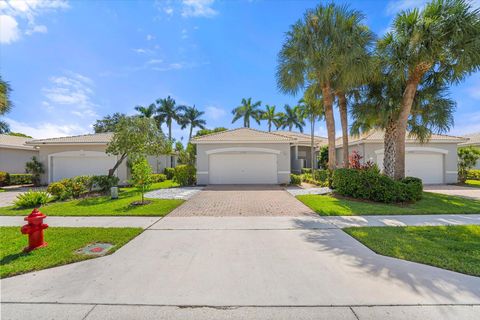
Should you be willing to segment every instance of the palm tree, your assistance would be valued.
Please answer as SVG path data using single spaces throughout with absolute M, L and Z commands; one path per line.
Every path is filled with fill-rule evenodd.
M 176 104 L 175 100 L 168 96 L 167 98 L 161 99 L 156 100 L 158 107 L 156 111 L 156 116 L 154 117 L 157 123 L 166 123 L 168 128 L 168 137 L 169 141 L 172 141 L 172 122 L 175 121 L 178 123 L 180 119 L 180 113 L 181 109 Z
M 300 105 L 293 107 L 287 104 L 285 104 L 284 109 L 284 113 L 283 113 L 281 121 L 282 125 L 282 129 L 289 127 L 288 128 L 291 132 L 294 127 L 296 128 L 301 132 L 303 132 L 303 128 L 305 125 L 305 123 L 303 119 L 302 109 Z
M 258 101 L 252 104 L 252 98 L 247 99 L 243 98 L 241 102 L 241 105 L 232 110 L 232 114 L 234 115 L 232 122 L 233 123 L 242 117 L 244 122 L 244 127 L 249 128 L 250 126 L 250 118 L 253 118 L 257 124 L 259 124 L 263 114 L 263 110 L 260 110 L 261 102 L 262 101 Z
M 11 88 L 9 83 L 6 81 L 4 81 L 0 74 L 0 115 L 3 115 L 2 116 L 10 111 L 13 105 L 10 99 Z M 8 123 L 4 121 L 0 120 L 0 133 L 8 133 L 10 130 Z
M 422 85 L 431 81 L 438 81 L 446 84 L 457 83 L 461 81 L 468 75 L 480 69 L 480 14 L 480 9 L 472 9 L 471 3 L 464 0 L 436 0 L 429 3 L 420 12 L 418 9 L 403 11 L 398 14 L 394 20 L 391 32 L 387 33 L 379 43 L 379 52 L 389 65 L 390 69 L 404 79 L 403 93 L 398 117 L 395 121 L 396 132 L 395 143 L 396 150 L 395 163 L 395 178 L 399 179 L 405 176 L 405 137 L 415 98 L 418 90 Z
M 187 106 L 182 106 L 180 107 L 184 112 L 181 117 L 180 123 L 181 127 L 181 129 L 185 129 L 188 126 L 190 126 L 189 133 L 189 141 L 191 140 L 192 136 L 193 129 L 196 128 L 205 129 L 206 123 L 205 119 L 201 119 L 201 117 L 204 113 L 203 111 L 199 111 L 195 106 L 191 107 Z
M 313 84 L 317 85 L 321 90 L 328 135 L 328 152 L 329 158 L 328 165 L 329 169 L 334 169 L 336 165 L 335 142 L 335 123 L 333 111 L 333 105 L 335 89 L 335 79 L 342 70 L 347 70 L 354 67 L 355 59 L 350 58 L 350 51 L 353 44 L 349 43 L 348 33 L 351 32 L 352 21 L 361 21 L 362 14 L 355 10 L 351 10 L 346 6 L 340 6 L 333 3 L 325 6 L 321 5 L 312 10 L 307 10 L 303 18 L 294 24 L 288 32 L 285 41 L 279 54 L 279 61 L 277 69 L 277 83 L 280 90 L 287 93 L 295 94 L 300 90 Z
M 269 106 L 271 105 L 265 105 L 266 109 L 262 116 L 262 120 L 266 120 L 268 125 L 268 131 L 271 132 L 272 123 L 278 129 L 281 125 L 280 121 L 283 114 L 281 113 L 277 113 L 275 109 L 276 109 L 276 105 Z
M 316 94 L 316 90 L 317 86 L 311 86 L 305 91 L 303 99 L 300 101 L 302 110 L 304 117 L 309 119 L 310 123 L 310 127 L 311 143 L 311 168 L 313 177 L 315 177 L 314 173 L 315 167 L 314 165 L 315 161 L 314 141 L 315 139 L 315 122 L 320 119 L 323 115 L 323 103 L 320 97 Z
M 153 103 L 148 106 L 149 107 L 139 106 L 135 106 L 135 108 L 134 109 L 140 113 L 138 114 L 142 117 L 151 118 L 155 116 L 156 110 L 156 105 Z

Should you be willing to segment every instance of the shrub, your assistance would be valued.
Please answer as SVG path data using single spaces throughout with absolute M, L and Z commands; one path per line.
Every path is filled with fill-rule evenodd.
M 457 149 L 458 159 L 458 179 L 460 183 L 464 183 L 467 179 L 468 173 L 476 164 L 476 163 L 480 158 L 480 148 L 475 147 L 471 146 L 469 147 L 465 147 Z
M 24 193 L 17 196 L 17 200 L 15 200 L 14 205 L 20 208 L 34 208 L 43 205 L 52 200 L 51 196 L 46 192 L 33 191 L 29 191 Z
M 480 180 L 480 170 L 476 169 L 471 169 L 473 170 L 468 170 L 466 175 L 468 180 Z
M 164 170 L 164 174 L 165 174 L 168 180 L 169 180 L 173 179 L 175 172 L 175 168 L 165 168 Z
M 173 180 L 182 186 L 191 185 L 195 183 L 196 179 L 196 171 L 195 167 L 187 165 L 177 165 L 179 166 L 175 167 Z
M 32 161 L 27 162 L 25 166 L 25 170 L 26 172 L 31 174 L 32 175 L 31 179 L 31 183 L 32 183 L 36 186 L 40 185 L 40 175 L 44 173 L 43 164 L 39 162 L 35 156 L 33 156 L 31 160 Z
M 301 171 L 302 174 L 306 174 L 307 173 L 311 174 L 312 171 L 311 168 L 302 168 Z
M 54 182 L 50 184 L 47 189 L 47 192 L 57 199 L 63 200 L 69 197 L 66 186 L 63 183 L 59 182 Z
M 301 175 L 291 174 L 290 177 L 290 184 L 295 185 L 300 185 L 302 181 L 302 177 Z
M 3 186 L 9 185 L 10 183 L 10 177 L 9 173 L 1 171 L 0 172 L 0 187 Z
M 90 190 L 97 190 L 103 193 L 107 193 L 110 191 L 111 187 L 117 186 L 119 181 L 119 178 L 115 176 L 101 175 L 97 175 L 99 176 L 92 176 L 90 180 Z
M 33 174 L 10 174 L 10 184 L 13 185 L 32 184 L 34 179 L 32 175 Z
M 163 181 L 167 180 L 167 176 L 164 174 L 152 174 L 152 178 L 153 182 L 163 182 Z
M 132 183 L 141 194 L 141 202 L 144 203 L 144 195 L 148 190 L 152 182 L 152 169 L 148 162 L 146 158 L 140 158 L 133 163 L 132 170 Z
M 323 183 L 323 182 L 327 182 L 328 184 L 329 175 L 329 171 L 327 170 L 315 170 L 315 180 L 316 180 Z
M 78 198 L 92 189 L 92 185 L 93 181 L 92 177 L 88 176 L 79 176 L 71 178 L 66 178 L 57 182 L 61 184 L 65 187 L 65 194 L 61 196 L 61 199 L 74 198 Z
M 408 177 L 400 181 L 396 181 L 385 175 L 379 173 L 375 170 L 336 169 L 333 174 L 333 186 L 338 194 L 359 199 L 364 199 L 379 202 L 391 203 L 396 202 L 410 202 L 419 200 L 422 195 L 423 187 L 420 179 Z

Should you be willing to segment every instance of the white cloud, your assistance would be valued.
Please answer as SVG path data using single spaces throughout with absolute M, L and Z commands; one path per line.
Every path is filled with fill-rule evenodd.
M 480 74 L 478 74 L 473 76 L 467 81 L 473 84 L 468 87 L 466 88 L 466 92 L 471 98 L 476 100 L 480 100 Z
M 159 64 L 163 62 L 163 60 L 161 59 L 152 59 L 148 61 L 147 64 Z
M 179 62 L 175 63 L 171 63 L 164 66 L 154 67 L 151 69 L 157 71 L 162 71 L 177 70 L 186 68 L 187 66 L 186 64 Z
M 214 0 L 182 0 L 182 17 L 212 17 L 218 14 L 218 12 L 212 8 Z
M 15 41 L 19 39 L 20 35 L 20 30 L 19 30 L 17 21 L 12 17 L 7 15 L 0 15 L 0 43 L 3 43 L 8 44 Z
M 96 109 L 97 105 L 92 102 L 93 90 L 92 91 L 93 82 L 91 79 L 83 75 L 71 72 L 67 72 L 66 75 L 53 77 L 50 78 L 50 86 L 42 90 L 46 99 L 43 104 L 48 110 L 57 112 L 58 109 L 62 109 L 62 112 L 66 107 L 70 112 L 70 113 L 81 118 L 97 117 Z
M 137 49 L 133 49 L 133 51 L 139 54 L 149 54 L 153 53 L 153 51 L 149 49 L 143 48 L 135 48 Z
M 152 41 L 151 40 L 155 39 L 155 36 L 150 34 L 149 33 L 146 37 L 147 42 L 148 41 Z
M 209 106 L 205 108 L 205 116 L 210 119 L 214 120 L 218 120 L 222 118 L 227 115 L 227 111 L 225 109 L 213 106 Z
M 173 15 L 174 11 L 174 9 L 172 7 L 168 6 L 164 8 L 163 9 L 163 10 L 166 14 L 170 16 Z
M 187 39 L 188 37 L 188 31 L 186 29 L 182 29 L 181 34 L 181 38 L 183 39 Z
M 82 127 L 74 123 L 70 123 L 62 124 L 47 122 L 28 122 L 28 123 L 17 121 L 6 117 L 7 122 L 9 123 L 10 127 L 13 132 L 20 132 L 26 134 L 35 138 L 49 138 L 67 136 L 89 133 L 90 129 L 86 127 Z
M 421 8 L 429 1 L 425 0 L 394 0 L 388 2 L 386 11 L 388 15 L 394 15 L 403 10 L 409 10 L 415 8 Z
M 46 13 L 69 8 L 68 2 L 65 0 L 5 0 L 0 3 L 1 26 L 0 37 L 0 43 L 10 43 L 20 39 L 19 34 L 23 32 L 27 35 L 31 35 L 35 33 L 46 33 L 48 28 L 44 25 L 38 25 L 36 22 L 36 18 L 41 15 Z

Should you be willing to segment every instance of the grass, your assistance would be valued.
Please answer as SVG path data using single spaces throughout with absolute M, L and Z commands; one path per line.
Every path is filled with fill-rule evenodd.
M 424 192 L 423 199 L 413 204 L 398 205 L 360 201 L 352 199 L 337 198 L 329 195 L 301 195 L 297 196 L 298 199 L 317 213 L 324 216 L 339 216 L 362 215 L 410 215 L 433 214 L 467 214 L 480 213 L 480 201 L 453 196 Z
M 184 202 L 184 200 L 174 199 L 149 199 L 151 203 L 140 206 L 130 206 L 132 202 L 141 200 L 140 194 L 133 187 L 128 188 L 121 188 L 119 194 L 119 199 L 112 200 L 109 196 L 104 196 L 58 202 L 54 202 L 41 207 L 40 211 L 50 216 L 164 216 Z M 20 209 L 14 206 L 0 207 L 0 215 L 26 215 L 32 210 L 28 209 Z M 176 184 L 170 181 L 152 184 L 152 190 L 177 186 Z
M 0 227 L 0 278 L 3 278 L 24 273 L 58 266 L 92 258 L 92 256 L 77 254 L 75 251 L 89 244 L 99 242 L 113 243 L 114 247 L 107 253 L 112 253 L 124 245 L 142 232 L 142 228 L 76 228 L 54 227 L 45 230 L 45 240 L 49 246 L 37 249 L 25 254 L 22 249 L 28 244 L 27 236 L 21 234 L 18 227 Z
M 465 185 L 469 187 L 471 187 L 480 188 L 480 180 L 466 180 Z
M 424 227 L 363 227 L 347 228 L 343 230 L 378 254 L 421 263 L 475 276 L 480 276 L 480 226 L 475 226 L 446 226 Z

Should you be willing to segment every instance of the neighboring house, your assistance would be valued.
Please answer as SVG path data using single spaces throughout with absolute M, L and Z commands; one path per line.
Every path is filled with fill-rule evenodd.
M 457 183 L 457 146 L 461 143 L 466 141 L 466 139 L 459 137 L 444 135 L 433 134 L 427 142 L 422 144 L 417 140 L 407 137 L 406 144 L 406 170 L 405 175 L 421 178 L 425 184 Z M 355 149 L 362 157 L 364 162 L 370 161 L 377 164 L 382 171 L 383 167 L 383 160 L 384 152 L 383 141 L 384 135 L 383 131 L 370 131 L 370 132 L 359 136 L 349 137 L 349 154 Z M 337 138 L 336 149 L 337 165 L 343 163 L 342 148 L 342 138 Z
M 109 169 L 113 168 L 118 158 L 117 156 L 106 154 L 107 145 L 113 136 L 113 133 L 99 133 L 93 134 L 45 139 L 36 139 L 27 141 L 27 145 L 34 146 L 39 149 L 39 161 L 44 164 L 45 173 L 42 177 L 42 183 L 49 183 L 60 180 L 64 178 L 69 178 L 81 175 L 104 175 L 108 174 Z M 170 166 L 170 156 L 164 155 L 158 157 L 147 157 L 155 173 L 163 173 L 164 168 Z M 115 173 L 122 184 L 126 183 L 129 178 L 129 170 L 127 164 L 127 159 L 118 168 Z
M 31 140 L 31 138 L 20 137 L 2 134 L 0 134 L 0 171 L 17 174 L 20 173 L 25 173 L 25 164 L 32 159 L 33 155 L 38 157 L 39 152 L 34 146 L 24 144 L 29 140 Z
M 463 137 L 469 140 L 465 142 L 459 144 L 460 147 L 464 147 L 471 146 L 475 147 L 480 148 L 480 132 L 476 132 L 478 133 L 468 134 L 470 135 L 466 135 Z M 480 160 L 478 160 L 476 164 L 475 169 L 480 169 Z

